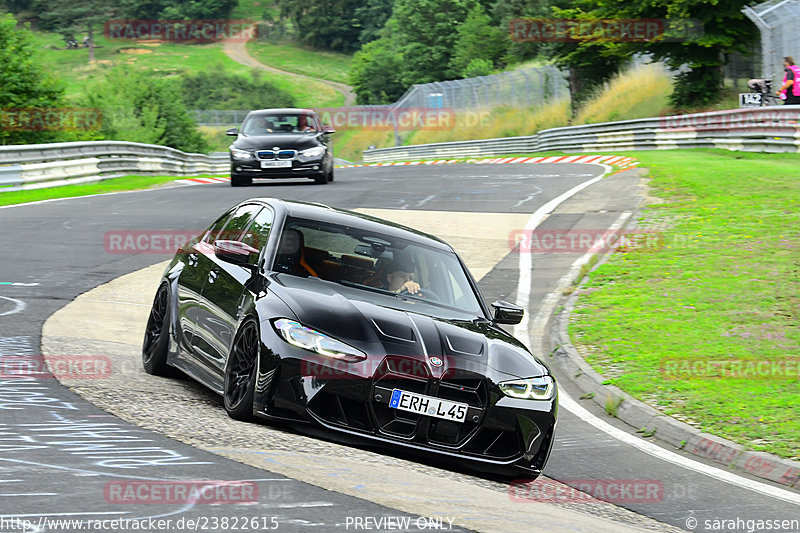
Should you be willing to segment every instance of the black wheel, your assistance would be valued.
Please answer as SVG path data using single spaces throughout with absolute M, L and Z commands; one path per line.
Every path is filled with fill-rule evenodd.
M 170 292 L 167 284 L 162 284 L 156 293 L 147 324 L 143 344 L 142 358 L 144 370 L 149 374 L 170 377 L 179 375 L 178 371 L 167 364 L 167 357 L 169 346 L 170 320 Z
M 332 166 L 328 174 L 327 181 L 329 182 L 333 182 L 334 180 L 334 167 Z
M 252 177 L 246 176 L 236 176 L 232 175 L 230 183 L 232 187 L 248 186 L 252 185 Z
M 260 340 L 256 321 L 250 320 L 242 326 L 237 336 L 227 362 L 224 379 L 224 407 L 229 416 L 237 420 L 247 420 L 253 417 L 254 386 Z
M 317 184 L 326 184 L 328 181 L 328 173 L 324 172 L 323 173 L 314 178 L 314 183 Z

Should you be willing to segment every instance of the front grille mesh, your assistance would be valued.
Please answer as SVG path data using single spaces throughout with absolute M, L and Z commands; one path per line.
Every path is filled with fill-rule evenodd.
M 483 376 L 463 370 L 450 370 L 439 379 L 431 375 L 427 365 L 424 361 L 388 355 L 375 372 L 372 385 L 373 398 L 379 389 L 383 395 L 386 390 L 398 389 L 466 404 L 470 407 L 467 419 L 461 423 L 390 408 L 386 397 L 382 402 L 356 400 L 346 397 L 344 391 L 328 392 L 322 391 L 309 403 L 309 409 L 318 417 L 328 423 L 358 431 L 374 433 L 419 445 L 452 450 L 493 459 L 509 459 L 522 453 L 522 442 L 516 432 L 482 428 L 482 413 L 488 408 L 489 400 L 488 386 Z

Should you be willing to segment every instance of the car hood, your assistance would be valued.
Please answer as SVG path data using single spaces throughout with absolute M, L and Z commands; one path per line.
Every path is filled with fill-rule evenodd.
M 288 134 L 274 134 L 255 136 L 251 136 L 239 135 L 233 145 L 237 149 L 247 150 L 272 149 L 276 147 L 283 149 L 303 149 L 320 145 L 315 135 L 292 133 Z
M 343 341 L 365 352 L 371 357 L 394 355 L 422 359 L 437 357 L 443 361 L 445 369 L 456 368 L 492 377 L 497 381 L 541 376 L 550 373 L 546 366 L 529 352 L 515 339 L 502 330 L 486 321 L 474 321 L 433 317 L 429 314 L 394 308 L 395 297 L 347 287 L 313 278 L 304 278 L 278 273 L 270 285 L 271 292 L 285 302 L 302 324 Z M 428 311 L 433 308 L 423 304 Z

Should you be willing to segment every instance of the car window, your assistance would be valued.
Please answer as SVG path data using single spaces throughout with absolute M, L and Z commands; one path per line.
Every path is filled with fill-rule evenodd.
M 233 209 L 231 209 L 224 214 L 215 221 L 208 229 L 203 237 L 202 242 L 210 243 L 214 241 L 219 233 L 228 221 Z
M 244 232 L 239 240 L 257 249 L 261 250 L 266 245 L 270 230 L 274 221 L 274 214 L 270 208 L 264 208 L 254 217 L 252 223 Z
M 375 289 L 389 296 L 402 292 L 402 283 L 395 280 L 402 278 L 418 283 L 423 292 L 417 296 L 432 305 L 444 306 L 480 316 L 483 312 L 479 301 L 457 256 L 451 251 L 441 250 L 408 240 L 404 240 L 357 228 L 289 217 L 284 228 L 272 270 L 303 277 L 315 277 L 376 293 Z
M 265 114 L 253 115 L 246 118 L 242 128 L 242 132 L 247 135 L 263 135 L 273 133 L 290 133 L 309 132 L 320 131 L 313 114 L 303 113 L 285 114 L 281 113 L 279 114 Z
M 231 240 L 238 241 L 244 231 L 250 224 L 256 215 L 263 207 L 257 204 L 246 204 L 237 208 L 231 216 L 223 229 L 215 236 L 213 240 L 209 241 L 212 245 L 217 240 Z

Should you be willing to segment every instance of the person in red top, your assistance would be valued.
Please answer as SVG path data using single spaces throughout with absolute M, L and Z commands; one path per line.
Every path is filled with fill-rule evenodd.
M 781 88 L 777 92 L 778 95 L 785 92 L 786 96 L 784 103 L 784 105 L 800 105 L 800 68 L 795 64 L 794 59 L 790 56 L 784 57 L 784 65 L 786 72 Z

